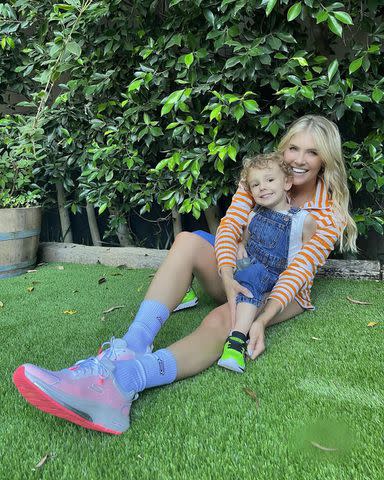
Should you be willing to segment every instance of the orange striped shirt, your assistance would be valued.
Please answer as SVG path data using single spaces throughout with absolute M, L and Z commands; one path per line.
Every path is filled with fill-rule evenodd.
M 302 248 L 279 278 L 269 297 L 278 301 L 284 309 L 294 299 L 305 309 L 313 309 L 310 298 L 310 292 L 315 274 L 318 268 L 323 265 L 340 237 L 342 230 L 342 225 L 338 223 L 332 210 L 332 203 L 326 191 L 323 181 L 319 180 L 317 184 L 315 195 L 311 201 L 305 203 L 302 208 L 310 212 L 317 222 L 317 229 L 315 235 Z M 216 234 L 215 245 L 215 251 L 219 270 L 225 266 L 236 267 L 236 258 L 237 246 L 243 235 L 243 230 L 247 224 L 248 216 L 255 204 L 253 197 L 240 185 L 234 195 L 230 206 L 221 221 Z

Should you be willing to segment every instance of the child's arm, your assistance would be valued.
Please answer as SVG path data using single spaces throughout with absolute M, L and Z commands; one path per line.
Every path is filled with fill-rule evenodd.
M 316 220 L 309 214 L 305 217 L 305 218 L 303 226 L 302 239 L 302 243 L 304 244 L 308 242 L 316 232 L 317 228 Z

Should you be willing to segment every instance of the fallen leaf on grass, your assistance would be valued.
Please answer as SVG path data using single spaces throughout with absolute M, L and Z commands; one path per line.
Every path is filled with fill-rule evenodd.
M 66 310 L 62 313 L 66 314 L 71 315 L 78 313 L 78 311 L 76 310 Z
M 148 278 L 153 278 L 155 275 L 155 273 L 152 273 L 148 275 Z
M 369 327 L 374 327 L 378 325 L 379 323 L 380 322 L 376 322 L 372 321 L 373 322 L 370 322 L 366 325 Z
M 31 287 L 27 287 L 27 291 L 30 292 L 34 291 L 34 287 L 32 285 Z
M 54 454 L 48 452 L 48 453 L 44 455 L 41 459 L 32 470 L 35 471 L 37 469 L 42 467 L 47 461 L 48 460 L 54 457 Z
M 41 283 L 38 281 L 32 281 L 32 285 L 36 285 Z
M 34 273 L 38 271 L 34 269 L 32 270 L 27 270 L 27 273 Z
M 125 305 L 117 305 L 119 306 L 115 306 L 111 307 L 108 309 L 102 312 L 103 314 L 107 314 L 117 309 L 125 308 Z
M 0 308 L 3 308 L 4 307 L 4 303 L 0 301 Z
M 311 339 L 319 341 L 322 340 L 320 338 L 313 336 L 312 335 Z
M 64 270 L 64 266 L 61 265 L 56 268 L 59 270 Z
M 365 305 L 372 305 L 372 303 L 363 301 L 356 300 L 348 296 L 347 295 L 347 300 L 354 304 Z
M 144 286 L 145 285 L 141 285 L 137 290 L 138 294 L 139 293 L 143 290 Z
M 326 447 L 321 445 L 316 442 L 310 441 L 311 445 L 323 451 L 331 452 L 333 451 L 337 451 L 337 449 L 336 448 L 332 448 Z
M 255 393 L 252 389 L 245 387 L 244 386 L 243 391 L 249 396 L 256 402 L 257 406 L 259 406 L 259 401 L 256 392 Z
M 45 262 L 40 262 L 42 263 L 38 263 L 37 266 L 39 266 L 39 267 L 47 265 L 47 263 Z
M 106 278 L 104 277 L 100 277 L 98 281 L 98 283 L 99 285 L 104 283 L 106 282 Z

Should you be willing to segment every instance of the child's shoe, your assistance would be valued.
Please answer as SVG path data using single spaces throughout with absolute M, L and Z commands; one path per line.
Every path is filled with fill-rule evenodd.
M 246 343 L 245 336 L 239 332 L 235 333 L 239 333 L 244 339 L 237 336 L 233 334 L 229 336 L 225 344 L 222 355 L 218 362 L 219 367 L 220 366 L 239 373 L 243 373 L 245 370 L 245 361 Z
M 173 310 L 174 312 L 193 307 L 197 305 L 198 301 L 198 297 L 192 287 L 190 287 L 187 291 L 179 305 Z

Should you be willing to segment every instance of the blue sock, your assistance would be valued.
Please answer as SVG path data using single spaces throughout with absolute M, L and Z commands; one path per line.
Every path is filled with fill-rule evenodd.
M 115 362 L 116 367 L 115 372 L 115 377 L 122 390 L 128 392 L 132 391 L 139 392 L 145 389 L 171 383 L 175 381 L 177 373 L 176 359 L 170 351 L 166 349 L 162 349 L 150 354 L 141 355 L 132 360 Z
M 128 348 L 137 353 L 145 353 L 147 348 L 152 344 L 158 332 L 164 323 L 168 318 L 170 313 L 168 309 L 165 305 L 154 300 L 144 300 L 141 304 L 134 320 L 123 338 L 127 343 Z

